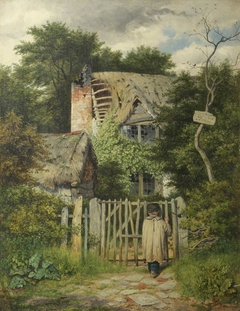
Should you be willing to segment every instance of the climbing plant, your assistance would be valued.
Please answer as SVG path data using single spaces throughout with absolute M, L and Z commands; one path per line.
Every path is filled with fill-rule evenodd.
M 142 144 L 136 141 L 130 139 L 122 134 L 120 130 L 120 124 L 115 122 L 113 116 L 110 116 L 102 125 L 99 130 L 97 135 L 93 137 L 93 143 L 97 155 L 99 166 L 99 185 L 96 193 L 101 197 L 108 198 L 122 198 L 129 195 L 131 186 L 131 175 L 137 173 L 148 173 L 156 177 L 161 177 L 161 165 L 159 161 L 150 159 L 149 155 L 151 152 L 150 144 Z

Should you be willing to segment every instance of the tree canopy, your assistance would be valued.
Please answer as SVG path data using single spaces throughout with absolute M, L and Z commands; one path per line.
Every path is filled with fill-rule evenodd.
M 195 110 L 203 110 L 203 103 L 205 102 L 206 94 L 204 75 L 204 69 L 195 79 L 188 74 L 190 73 L 183 72 L 174 83 L 168 94 L 168 105 L 164 107 L 159 108 L 159 113 L 156 120 L 163 128 L 162 136 L 154 147 L 154 153 L 159 160 L 163 162 L 163 170 L 166 174 L 170 174 L 173 185 L 184 195 L 186 191 L 194 189 L 207 180 L 206 169 L 194 146 L 194 137 L 198 124 L 193 122 L 193 115 Z M 239 149 L 239 76 L 235 74 L 228 62 L 224 62 L 219 66 L 215 66 L 212 72 L 212 79 L 216 75 L 221 76 L 221 80 L 216 89 L 216 95 L 214 99 L 214 104 L 212 108 L 212 112 L 218 120 L 214 126 L 205 125 L 202 135 L 202 143 L 209 156 L 215 175 L 216 181 L 230 180 L 233 172 L 237 164 Z
M 27 34 L 31 36 L 31 41 L 22 41 L 15 48 L 17 54 L 21 55 L 21 60 L 20 65 L 16 66 L 11 78 L 19 87 L 17 93 L 19 100 L 18 104 L 11 96 L 0 103 L 4 105 L 10 101 L 9 105 L 13 107 L 16 112 L 24 115 L 24 119 L 37 126 L 39 132 L 66 132 L 70 131 L 71 94 L 71 84 L 74 80 L 78 80 L 80 72 L 86 64 L 90 65 L 93 71 L 123 71 L 154 74 L 169 74 L 174 65 L 171 59 L 171 55 L 159 52 L 156 48 L 141 46 L 135 50 L 129 51 L 125 57 L 121 51 L 113 51 L 102 42 L 100 42 L 97 33 L 84 32 L 79 28 L 75 30 L 67 27 L 65 23 L 59 22 L 48 22 L 40 27 L 34 26 L 28 29 Z M 10 83 L 7 88 L 12 89 Z M 22 112 L 17 109 L 21 106 Z
M 41 165 L 39 164 L 39 160 L 46 156 L 46 149 L 45 149 L 42 137 L 30 126 L 24 126 L 20 117 L 16 116 L 13 112 L 9 112 L 7 115 L 5 120 L 1 120 L 0 129 L 0 173 L 1 177 L 0 182 L 0 186 L 9 186 L 16 185 L 31 184 L 34 180 L 32 174 L 33 170 L 41 169 Z
M 122 64 L 123 71 L 129 72 L 133 72 L 145 74 L 160 74 L 164 75 L 171 74 L 169 70 L 174 68 L 175 64 L 171 60 L 171 54 L 161 53 L 156 47 L 152 48 L 148 46 L 142 45 L 141 46 L 131 50 L 126 55 L 123 59 Z
M 47 131 L 64 132 L 69 131 L 70 127 L 71 84 L 73 80 L 78 78 L 79 73 L 86 63 L 90 63 L 94 53 L 98 52 L 102 44 L 99 40 L 96 33 L 92 33 L 84 32 L 80 29 L 74 30 L 68 28 L 64 23 L 58 22 L 48 23 L 40 27 L 30 27 L 27 33 L 32 36 L 32 40 L 27 42 L 23 41 L 15 47 L 16 53 L 22 56 L 21 62 L 21 66 L 28 75 L 28 79 L 32 86 L 43 90 L 42 104 L 48 109 L 48 115 L 52 124 L 51 128 Z

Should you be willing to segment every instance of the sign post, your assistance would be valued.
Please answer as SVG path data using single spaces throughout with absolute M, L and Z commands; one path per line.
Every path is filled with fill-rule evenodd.
M 193 121 L 199 123 L 209 125 L 214 125 L 216 121 L 216 117 L 212 114 L 208 112 L 204 111 L 195 111 L 193 117 Z

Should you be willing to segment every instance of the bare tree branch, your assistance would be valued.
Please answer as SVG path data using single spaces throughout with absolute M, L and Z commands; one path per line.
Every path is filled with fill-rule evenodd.
M 204 63 L 205 73 L 205 85 L 208 92 L 206 98 L 205 111 L 209 113 L 209 108 L 213 105 L 215 96 L 216 89 L 217 85 L 222 81 L 221 77 L 216 77 L 214 80 L 210 81 L 210 70 L 212 63 L 213 58 L 216 54 L 220 44 L 223 44 L 229 41 L 239 40 L 240 30 L 240 25 L 236 24 L 235 26 L 235 30 L 230 36 L 225 36 L 223 32 L 220 31 L 219 26 L 215 23 L 215 27 L 212 26 L 209 20 L 209 18 L 211 11 L 207 14 L 207 10 L 203 11 L 201 8 L 200 11 L 195 10 L 196 13 L 202 15 L 201 24 L 202 22 L 206 33 L 199 33 L 194 30 L 195 34 L 201 37 L 213 48 L 210 54 L 205 53 L 201 50 L 207 58 Z M 195 148 L 199 153 L 205 165 L 207 172 L 209 181 L 212 182 L 214 181 L 214 176 L 211 164 L 205 152 L 200 144 L 200 139 L 204 124 L 200 124 L 195 134 L 194 140 Z M 239 56 L 237 56 L 236 65 L 238 60 Z M 216 35 L 214 39 L 214 34 Z

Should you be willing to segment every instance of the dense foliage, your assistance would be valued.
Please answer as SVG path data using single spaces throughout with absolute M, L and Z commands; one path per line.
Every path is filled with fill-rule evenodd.
M 160 74 L 164 75 L 171 74 L 169 70 L 175 67 L 175 65 L 171 60 L 171 55 L 166 53 L 161 53 L 157 48 L 153 48 L 142 45 L 141 46 L 128 52 L 124 58 L 122 62 L 122 71 L 131 72 L 141 73 L 146 74 Z
M 234 72 L 227 61 L 218 66 L 212 66 L 210 72 L 210 79 L 218 79 L 219 82 L 216 87 L 214 100 L 211 111 L 217 120 L 214 126 L 205 125 L 201 134 L 200 141 L 202 147 L 206 152 L 211 163 L 215 178 L 215 182 L 209 182 L 205 166 L 194 145 L 194 138 L 199 124 L 193 122 L 194 110 L 203 111 L 207 95 L 208 96 L 205 85 L 204 70 L 197 76 L 193 78 L 186 72 L 181 73 L 174 83 L 168 93 L 168 106 L 160 107 L 157 121 L 162 127 L 162 137 L 156 142 L 150 155 L 162 162 L 162 171 L 170 176 L 170 185 L 175 186 L 176 191 L 186 200 L 187 207 L 184 213 L 187 218 L 183 224 L 188 228 L 193 242 L 209 237 L 226 237 L 239 235 L 238 225 L 239 209 L 239 203 L 236 199 L 239 195 L 239 180 L 236 176 L 239 166 L 239 128 L 240 124 L 239 85 L 239 74 Z
M 15 289 L 24 287 L 28 283 L 35 284 L 41 280 L 46 279 L 56 280 L 60 280 L 60 276 L 57 270 L 50 261 L 43 260 L 41 253 L 36 253 L 28 260 L 25 263 L 21 262 L 19 266 L 17 261 L 10 271 L 10 275 L 13 276 L 9 285 L 9 289 Z
M 92 55 L 99 50 L 102 44 L 99 41 L 96 33 L 90 33 L 84 32 L 80 29 L 74 30 L 69 29 L 64 23 L 58 22 L 48 23 L 41 27 L 31 26 L 27 33 L 33 37 L 31 41 L 21 43 L 15 47 L 17 53 L 22 56 L 21 63 L 21 67 L 18 68 L 18 72 L 28 80 L 34 88 L 40 88 L 44 91 L 42 100 L 45 110 L 50 112 L 48 115 L 51 127 L 47 128 L 48 131 L 63 132 L 69 131 L 70 125 L 70 98 L 71 82 L 78 77 L 79 73 L 85 64 L 90 62 Z M 41 128 L 41 131 L 45 130 Z
M 149 160 L 147 156 L 151 149 L 149 144 L 142 144 L 136 141 L 131 140 L 122 134 L 120 130 L 120 125 L 115 122 L 113 117 L 111 116 L 103 123 L 98 132 L 96 137 L 93 137 L 93 142 L 99 164 L 98 171 L 99 184 L 98 186 L 97 193 L 98 197 L 103 199 L 116 198 L 116 199 L 120 198 L 124 199 L 125 197 L 129 196 L 131 187 L 131 175 L 137 173 L 147 173 L 151 174 L 155 177 L 161 177 L 161 165 L 159 161 Z
M 79 78 L 79 75 L 85 64 L 91 65 L 92 71 L 131 71 L 140 73 L 159 74 L 169 74 L 174 65 L 171 60 L 171 55 L 159 52 L 156 48 L 152 48 L 145 46 L 141 46 L 135 50 L 128 52 L 124 57 L 121 51 L 113 51 L 102 42 L 100 42 L 97 33 L 84 32 L 79 28 L 75 30 L 69 28 L 63 22 L 48 22 L 40 27 L 34 26 L 28 29 L 27 34 L 31 36 L 31 41 L 23 41 L 15 47 L 16 53 L 22 57 L 19 65 L 14 65 L 13 68 L 0 66 L 0 79 L 1 83 L 0 92 L 0 113 L 3 118 L 10 110 L 14 110 L 16 114 L 23 116 L 23 122 L 36 126 L 39 132 L 70 132 L 71 94 L 71 83 Z
M 14 72 L 11 67 L 7 66 L 0 65 L 0 115 L 4 120 L 9 112 L 14 111 L 16 115 L 21 116 L 24 124 L 30 124 L 34 125 L 36 116 L 35 112 L 35 108 L 39 100 L 41 93 L 38 89 L 32 87 L 32 84 L 27 84 L 25 75 L 23 72 L 20 76 L 17 69 Z M 25 77 L 25 79 L 22 78 Z
M 1 228 L 8 236 L 9 234 L 13 238 L 21 237 L 20 238 L 32 239 L 41 244 L 42 243 L 48 244 L 49 243 L 54 243 L 58 241 L 62 235 L 61 228 L 57 222 L 57 215 L 61 213 L 61 209 L 67 204 L 60 199 L 45 192 L 25 186 L 15 186 L 13 187 L 0 187 L 0 194 Z
M 61 227 L 60 222 L 57 216 L 61 213 L 61 209 L 67 205 L 61 199 L 36 189 L 25 186 L 3 187 L 0 188 L 0 251 L 0 271 L 8 275 L 17 275 L 20 277 L 14 280 L 13 287 L 21 286 L 24 282 L 20 276 L 21 272 L 28 278 L 35 277 L 32 272 L 30 275 L 27 275 L 34 270 L 28 264 L 31 257 L 46 247 L 60 244 L 61 239 L 66 233 L 65 228 Z M 38 273 L 44 273 L 44 277 L 48 275 L 50 266 L 42 266 Z M 37 278 L 40 277 L 37 273 Z M 44 268 L 48 269 L 43 271 Z
M 192 78 L 188 73 L 183 72 L 174 83 L 168 94 L 168 106 L 160 107 L 158 116 L 156 121 L 161 125 L 163 123 L 163 132 L 162 136 L 156 144 L 153 149 L 156 158 L 161 159 L 163 166 L 163 170 L 166 174 L 170 174 L 172 183 L 180 192 L 184 197 L 187 191 L 195 189 L 201 184 L 208 180 L 205 166 L 194 145 L 194 138 L 198 125 L 192 121 L 195 110 L 204 110 L 204 103 L 207 95 L 204 83 L 204 72 L 201 72 L 198 77 Z M 221 77 L 221 81 L 217 86 L 215 98 L 211 113 L 215 115 L 217 119 L 215 126 L 205 125 L 201 138 L 201 143 L 209 158 L 212 165 L 216 181 L 232 181 L 232 176 L 238 162 L 239 144 L 239 117 L 240 113 L 239 100 L 239 78 L 226 61 L 218 67 L 214 67 L 212 73 L 212 80 L 217 75 Z
M 32 127 L 24 125 L 21 117 L 17 117 L 13 112 L 9 112 L 4 119 L 1 120 L 0 129 L 0 158 L 1 162 L 0 169 L 0 186 L 27 184 L 34 182 L 33 181 L 32 171 L 42 168 L 39 161 L 47 155 L 42 137 Z
M 172 267 L 176 278 L 180 286 L 181 294 L 186 297 L 194 297 L 195 299 L 204 300 L 209 299 L 215 303 L 220 301 L 223 302 L 228 302 L 237 303 L 239 292 L 238 287 L 234 285 L 239 284 L 239 246 L 238 242 L 230 239 L 226 240 L 223 239 L 218 241 L 215 245 L 208 249 L 199 249 L 183 257 Z
M 239 222 L 238 224 L 240 203 L 235 200 L 237 194 L 235 185 L 226 181 L 222 182 L 213 182 L 204 184 L 194 191 L 192 191 L 187 199 L 187 206 L 184 212 L 186 219 L 182 224 L 188 227 L 191 233 L 191 244 L 199 243 L 196 241 L 203 240 L 208 237 L 238 237 L 239 233 Z

